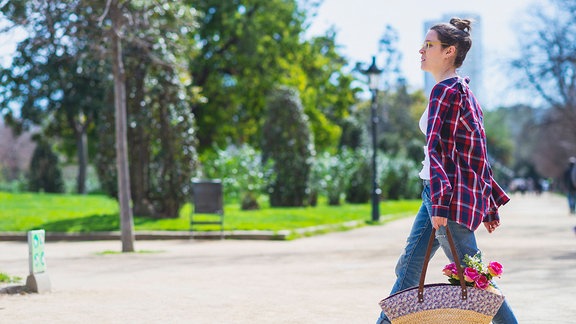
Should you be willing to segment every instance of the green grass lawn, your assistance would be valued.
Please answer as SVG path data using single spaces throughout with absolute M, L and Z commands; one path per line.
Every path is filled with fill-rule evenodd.
M 102 195 L 88 195 L 20 193 L 15 194 L 0 192 L 0 232 L 18 232 L 36 229 L 43 229 L 49 232 L 80 232 L 113 231 L 119 230 L 119 209 L 116 200 Z M 253 211 L 242 211 L 238 204 L 226 204 L 225 209 L 225 230 L 290 230 L 320 225 L 339 224 L 351 221 L 369 221 L 371 213 L 370 204 L 345 204 L 341 206 L 328 206 L 322 200 L 317 207 L 287 208 L 269 208 L 266 204 L 262 204 L 262 209 Z M 135 230 L 154 230 L 185 231 L 189 230 L 189 216 L 193 206 L 187 203 L 181 210 L 179 218 L 173 219 L 153 219 L 135 216 L 134 220 Z M 402 217 L 415 215 L 421 200 L 404 200 L 402 201 L 385 201 L 380 204 L 381 222 L 385 222 Z M 208 230 L 215 230 L 217 227 L 204 226 Z

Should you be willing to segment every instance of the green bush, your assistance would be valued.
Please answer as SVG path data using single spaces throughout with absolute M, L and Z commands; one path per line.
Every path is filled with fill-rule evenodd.
M 355 159 L 353 151 L 346 149 L 336 154 L 332 154 L 325 152 L 316 156 L 313 163 L 309 186 L 312 193 L 315 193 L 327 197 L 329 206 L 340 205 L 341 198 L 345 193 L 345 189 L 351 177 L 351 167 L 354 163 Z
M 62 171 L 60 167 L 57 155 L 52 150 L 51 146 L 47 143 L 41 140 L 39 140 L 32 157 L 30 165 L 30 172 L 28 178 L 28 187 L 30 191 L 36 192 L 59 193 L 64 193 L 64 183 L 62 175 Z
M 217 149 L 203 157 L 203 167 L 204 175 L 210 179 L 221 179 L 223 186 L 224 196 L 227 202 L 233 202 L 241 201 L 241 210 L 259 209 L 258 199 L 262 193 L 264 193 L 269 184 L 269 180 L 272 179 L 272 165 L 271 161 L 263 164 L 261 154 L 249 145 L 245 144 L 239 147 L 230 146 L 223 150 Z
M 421 165 L 416 164 L 415 162 L 406 158 L 397 156 L 388 156 L 383 154 L 379 154 L 378 157 L 379 166 L 378 179 L 382 193 L 382 198 L 386 200 L 411 199 L 418 198 L 422 188 L 420 179 L 418 174 L 420 170 Z
M 270 187 L 270 204 L 274 207 L 284 206 L 288 207 L 305 205 L 308 192 L 308 183 L 314 152 L 312 137 L 308 119 L 303 110 L 297 90 L 285 87 L 280 87 L 274 91 L 267 100 L 266 115 L 264 120 L 262 149 L 265 160 L 274 160 L 274 172 L 276 176 Z
M 421 181 L 418 175 L 420 169 L 420 165 L 409 159 L 401 156 L 390 156 L 380 152 L 377 155 L 377 180 L 381 191 L 380 198 L 384 200 L 411 199 L 418 198 L 421 192 Z M 359 150 L 355 152 L 352 163 L 348 164 L 351 171 L 350 179 L 346 188 L 346 201 L 350 203 L 365 203 L 369 201 L 372 190 L 372 181 L 371 152 Z
M 9 192 L 15 193 L 25 191 L 27 190 L 27 180 L 24 173 L 20 172 L 16 178 L 10 179 L 4 175 L 5 172 L 0 164 L 0 191 Z
M 371 167 L 371 160 L 367 157 L 369 156 L 367 152 L 362 150 L 357 150 L 354 155 L 353 163 L 350 167 L 350 173 L 351 171 L 350 179 L 346 188 L 346 202 L 357 204 L 369 202 L 371 196 L 372 186 L 371 176 L 372 172 Z

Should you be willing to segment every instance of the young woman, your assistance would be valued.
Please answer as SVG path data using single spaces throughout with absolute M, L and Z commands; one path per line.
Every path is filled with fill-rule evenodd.
M 426 136 L 425 156 L 420 176 L 423 180 L 422 205 L 415 219 L 404 251 L 399 259 L 395 270 L 397 279 L 390 294 L 418 285 L 429 237 L 433 228 L 437 229 L 432 255 L 440 246 L 452 262 L 453 258 L 447 239 L 445 226 L 449 227 L 455 242 L 456 249 L 460 260 L 467 254 L 472 256 L 479 252 L 474 232 L 482 223 L 491 234 L 500 224 L 497 208 L 510 199 L 494 180 L 487 155 L 485 134 L 482 119 L 482 109 L 468 86 L 469 80 L 459 76 L 456 71 L 462 64 L 472 44 L 470 35 L 471 21 L 452 17 L 449 23 L 438 24 L 431 27 L 419 52 L 421 56 L 421 69 L 432 74 L 437 83 L 431 91 L 429 104 L 420 121 L 420 128 Z M 518 323 L 508 303 L 505 301 L 493 319 L 493 323 Z M 385 314 L 382 313 L 377 323 L 390 323 Z

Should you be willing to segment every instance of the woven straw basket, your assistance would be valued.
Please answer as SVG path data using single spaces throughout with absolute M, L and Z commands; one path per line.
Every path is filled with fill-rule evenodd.
M 504 296 L 497 290 L 491 287 L 485 290 L 466 286 L 452 237 L 446 226 L 446 232 L 458 271 L 460 280 L 460 286 L 448 284 L 432 284 L 424 285 L 425 277 L 435 233 L 433 228 L 428 247 L 419 285 L 396 293 L 380 301 L 381 308 L 393 324 L 413 324 L 418 323 L 437 324 L 479 324 L 484 323 L 489 324 L 504 301 Z
M 436 323 L 448 324 L 461 323 L 490 323 L 504 300 L 504 296 L 496 290 L 493 292 L 472 287 L 467 287 L 467 298 L 462 301 L 462 287 L 448 284 L 431 284 L 424 286 L 424 302 L 418 302 L 418 287 L 407 289 L 392 295 L 380 302 L 381 307 L 393 324 Z

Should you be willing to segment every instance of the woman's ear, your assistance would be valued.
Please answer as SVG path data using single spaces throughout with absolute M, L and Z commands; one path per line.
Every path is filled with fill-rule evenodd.
M 445 49 L 445 55 L 448 57 L 455 57 L 456 55 L 456 47 L 453 45 L 449 46 Z

